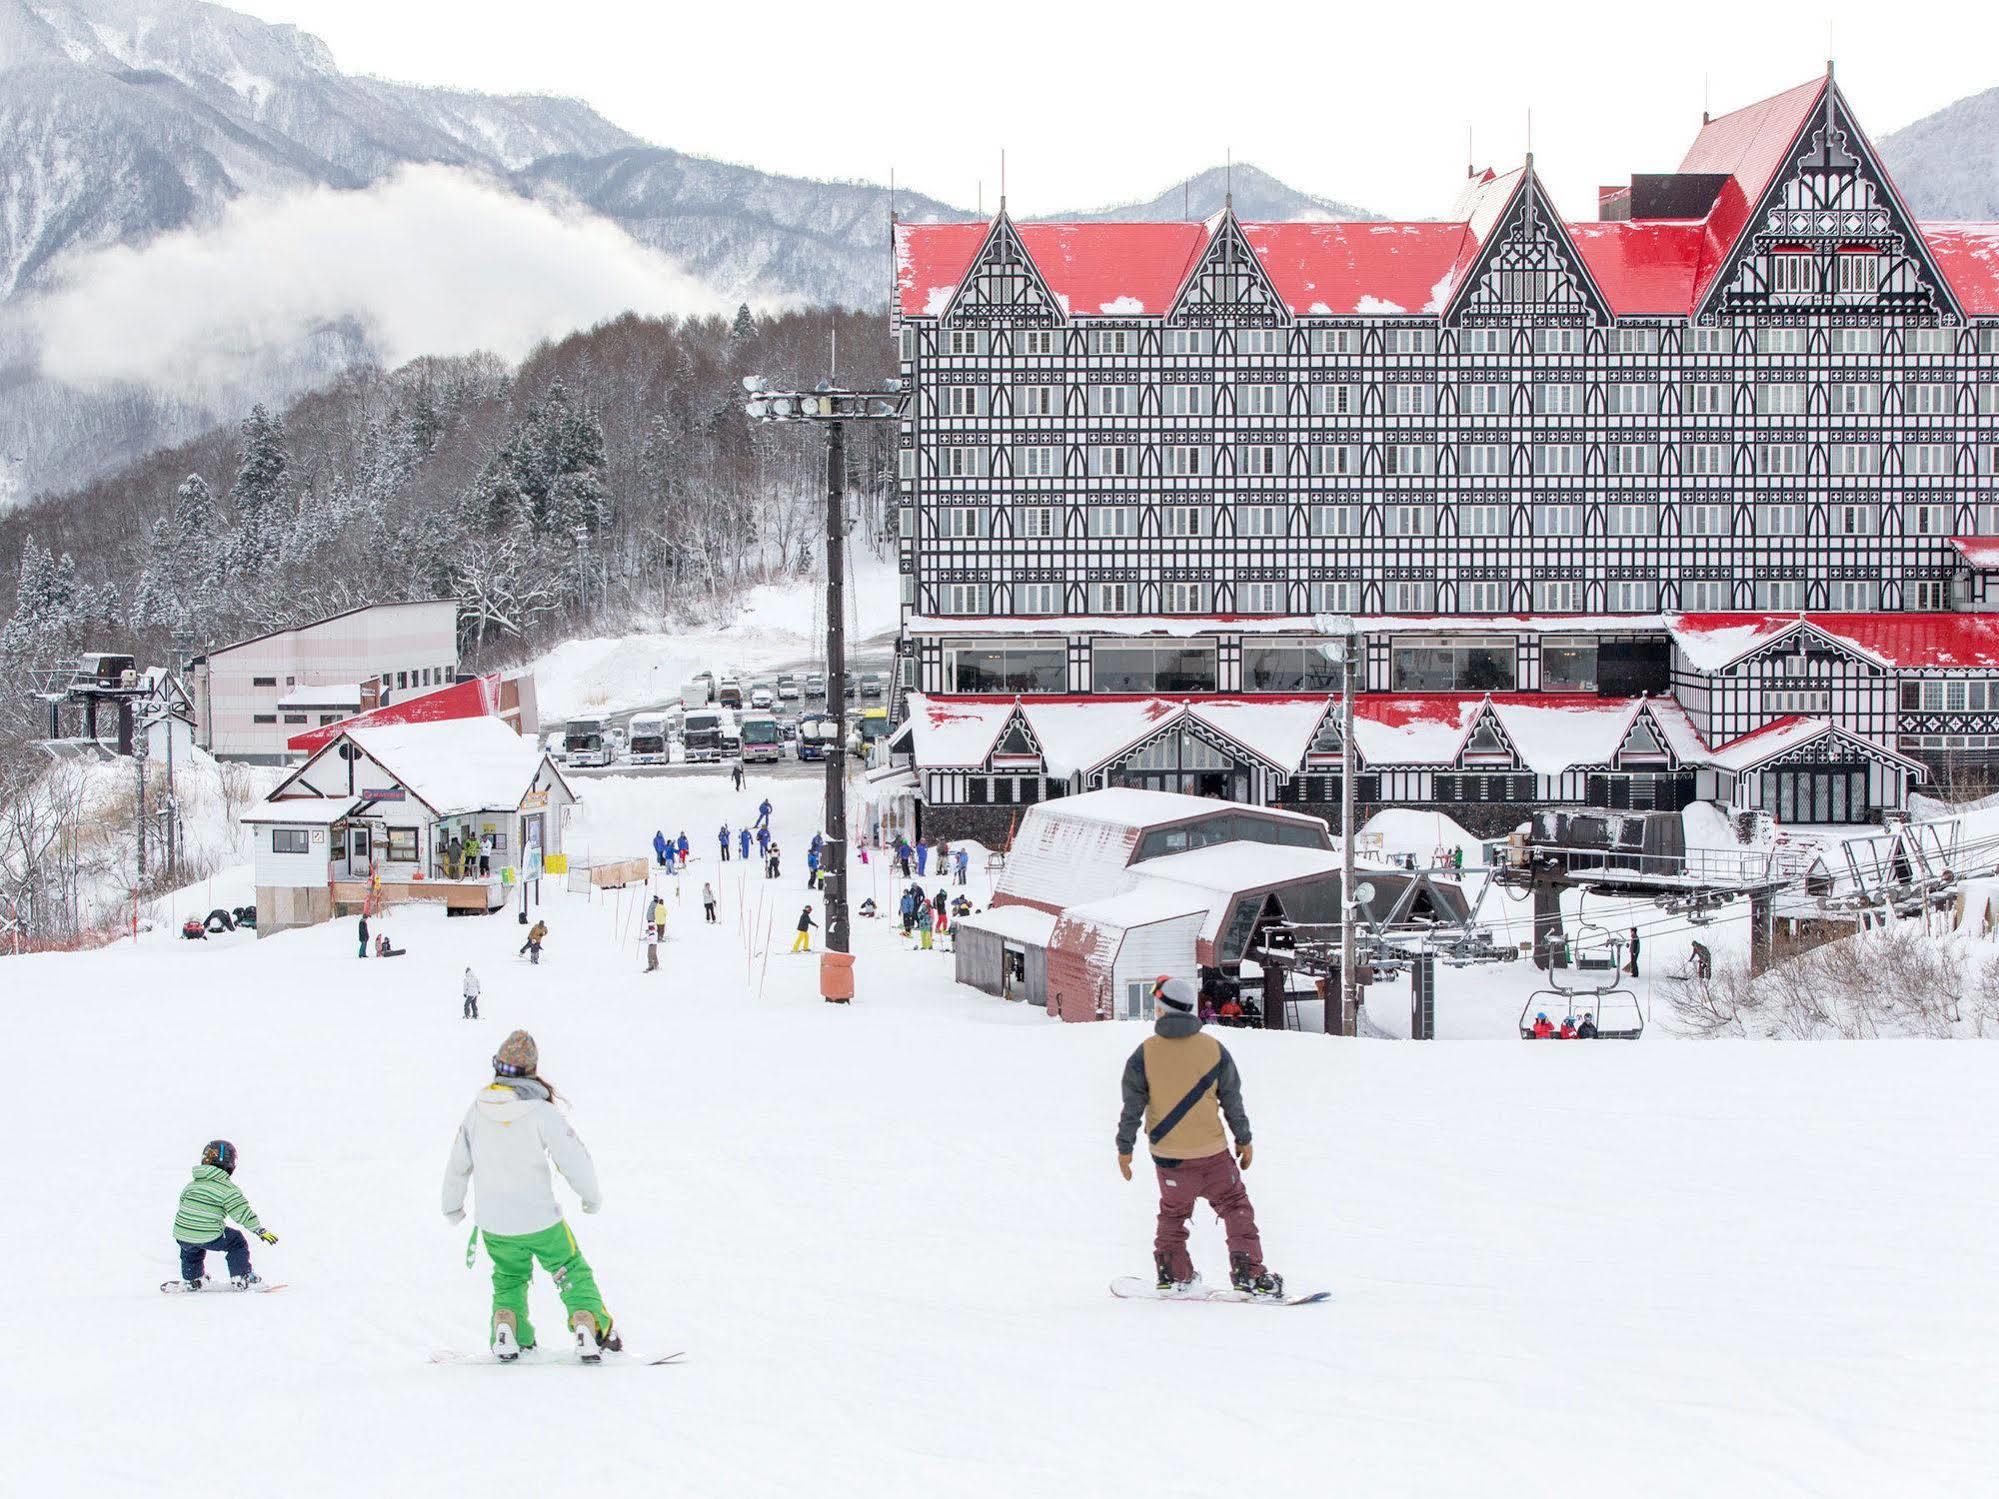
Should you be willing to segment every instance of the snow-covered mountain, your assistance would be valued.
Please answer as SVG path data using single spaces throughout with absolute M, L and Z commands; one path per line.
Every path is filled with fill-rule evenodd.
M 1212 167 L 1168 189 L 1152 199 L 1119 204 L 1106 208 L 1062 215 L 1074 219 L 1116 221 L 1171 221 L 1186 218 L 1205 218 L 1221 210 L 1226 197 L 1245 221 L 1351 220 L 1379 218 L 1367 210 L 1298 191 L 1253 165 L 1238 162 L 1232 168 Z
M 1961 99 L 1881 140 L 1880 150 L 1901 191 L 1919 217 L 1942 220 L 1999 220 L 1999 87 Z

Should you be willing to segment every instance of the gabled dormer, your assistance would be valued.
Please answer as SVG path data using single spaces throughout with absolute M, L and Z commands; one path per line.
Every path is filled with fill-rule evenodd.
M 1223 322 L 1275 324 L 1289 321 L 1289 311 L 1248 242 L 1232 209 L 1227 207 L 1216 220 L 1204 253 L 1176 299 L 1168 320 L 1189 323 Z
M 1002 321 L 1028 326 L 1053 326 L 1064 322 L 1064 312 L 1024 245 L 1013 222 L 1002 207 L 971 266 L 945 308 L 942 321 L 947 325 L 975 325 Z
M 1483 702 L 1474 717 L 1456 758 L 1457 767 L 1467 770 L 1508 770 L 1518 768 L 1520 761 L 1515 748 L 1500 722 L 1491 702 Z
M 1874 149 L 1852 117 L 1842 94 L 1828 75 L 1814 109 L 1805 118 L 1701 300 L 1697 317 L 1784 314 L 1831 316 L 1862 310 L 1962 322 L 1962 309 Z
M 1000 732 L 988 756 L 986 768 L 998 772 L 1040 769 L 1044 762 L 1043 749 L 1024 710 L 1017 702 L 1011 716 Z
M 1609 305 L 1532 168 L 1531 156 L 1512 192 L 1453 293 L 1443 315 L 1449 326 L 1527 317 L 1543 323 L 1553 320 L 1576 324 L 1606 324 L 1612 319 Z
M 1649 708 L 1641 705 L 1628 727 L 1613 758 L 1613 763 L 1618 770 L 1641 772 L 1670 770 L 1674 768 L 1674 761 L 1668 738 L 1653 718 Z

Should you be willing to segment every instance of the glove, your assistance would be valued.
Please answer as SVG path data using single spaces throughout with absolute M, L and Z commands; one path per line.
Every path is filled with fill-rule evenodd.
M 462 1222 L 465 1216 L 465 1211 L 461 1208 L 447 1211 L 444 1215 L 449 1223 L 456 1224 Z
M 601 1200 L 596 1202 L 586 1201 L 582 1203 L 582 1210 L 587 1214 L 595 1214 L 600 1211 L 602 1204 Z
M 1124 1179 L 1128 1181 L 1132 1179 L 1133 1174 L 1131 1165 L 1132 1155 L 1121 1153 L 1118 1157 L 1118 1165 Z
M 1237 1156 L 1240 1169 L 1246 1170 L 1250 1168 L 1253 1157 L 1253 1145 L 1248 1142 L 1242 1142 L 1237 1149 Z
M 266 1245 L 275 1245 L 278 1241 L 278 1236 L 267 1229 L 261 1228 L 257 1231 L 257 1235 Z

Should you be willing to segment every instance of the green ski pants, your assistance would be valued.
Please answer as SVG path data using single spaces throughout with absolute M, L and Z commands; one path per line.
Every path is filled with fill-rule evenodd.
M 600 1330 L 608 1330 L 612 1320 L 603 1303 L 591 1267 L 584 1258 L 566 1221 L 560 1221 L 534 1234 L 507 1236 L 481 1232 L 493 1265 L 493 1306 L 495 1313 L 505 1309 L 514 1313 L 517 1339 L 523 1347 L 537 1342 L 528 1312 L 527 1291 L 535 1261 L 552 1277 L 566 1311 L 572 1316 L 578 1311 L 591 1311 Z

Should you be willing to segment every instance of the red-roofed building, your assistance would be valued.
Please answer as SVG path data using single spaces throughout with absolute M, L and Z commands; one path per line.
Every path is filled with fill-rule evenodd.
M 1449 806 L 1469 826 L 1501 826 L 1525 805 L 1668 806 L 1695 796 L 1864 817 L 1897 803 L 1920 774 L 1999 773 L 1999 251 L 1999 226 L 1917 223 L 1830 74 L 1699 124 L 1679 165 L 1599 192 L 1597 221 L 1565 220 L 1529 160 L 1471 174 L 1439 221 L 1244 223 L 1231 211 L 1183 223 L 897 225 L 892 319 L 909 396 L 899 445 L 906 727 L 897 734 L 935 828 L 1001 839 L 1023 802 L 1125 784 L 1330 811 L 1338 760 L 1321 712 L 1338 684 L 1328 642 L 1354 620 L 1365 662 L 1356 738 L 1368 804 Z M 1770 765 L 1723 764 L 1718 751 L 1794 718 Z

